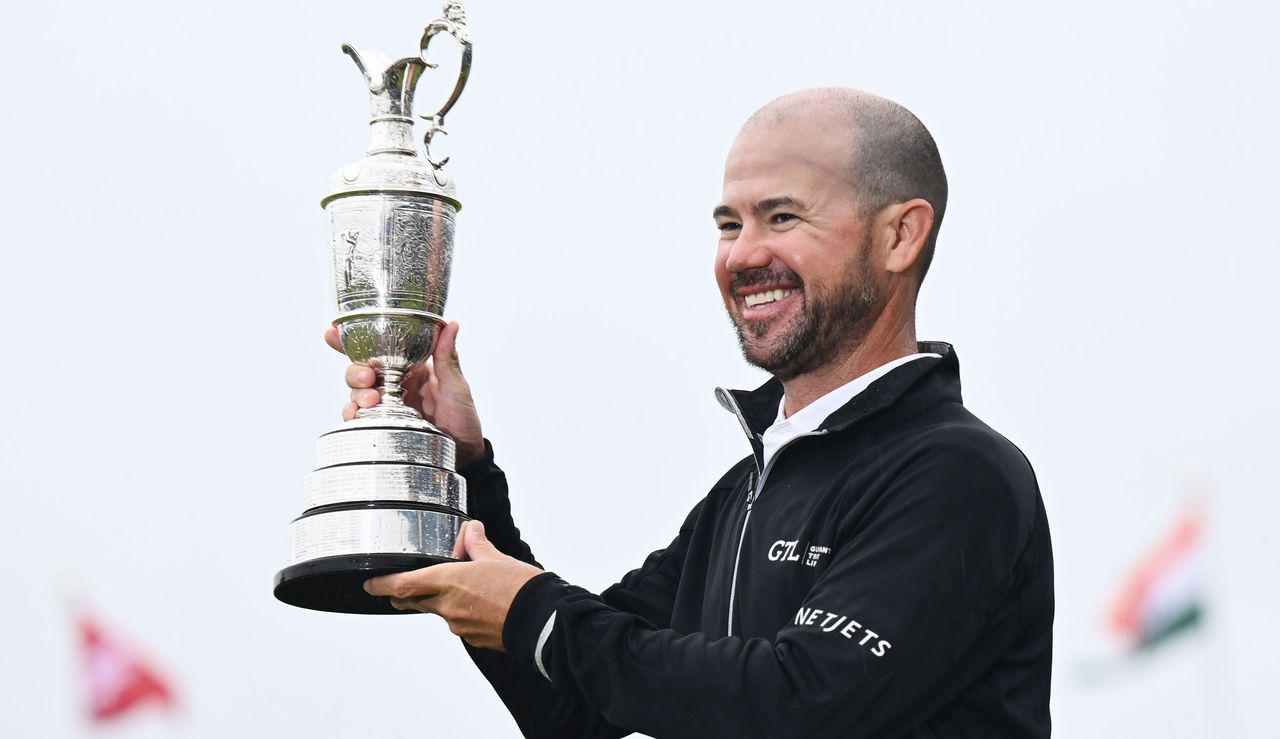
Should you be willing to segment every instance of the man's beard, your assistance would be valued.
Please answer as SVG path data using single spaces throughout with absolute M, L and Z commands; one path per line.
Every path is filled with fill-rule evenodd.
M 802 303 L 800 314 L 792 319 L 778 346 L 757 349 L 749 343 L 749 338 L 761 338 L 773 327 L 771 322 L 756 323 L 738 320 L 731 314 L 744 357 L 748 363 L 765 370 L 783 382 L 816 370 L 840 358 L 864 339 L 878 311 L 880 294 L 872 274 L 868 245 L 864 245 L 861 258 L 846 269 L 834 295 L 826 297 L 801 291 Z M 732 289 L 757 285 L 787 283 L 803 286 L 799 276 L 785 266 L 778 269 L 758 269 L 745 271 L 734 276 Z

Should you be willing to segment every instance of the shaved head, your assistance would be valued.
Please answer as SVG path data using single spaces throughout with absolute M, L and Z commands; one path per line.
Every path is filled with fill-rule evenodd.
M 947 200 L 947 181 L 937 146 L 925 126 L 908 110 L 895 102 L 853 88 L 817 88 L 792 93 L 771 101 L 751 116 L 743 127 L 743 132 L 760 127 L 775 127 L 794 117 L 815 117 L 828 119 L 832 136 L 847 136 L 851 155 L 847 167 L 848 179 L 864 215 L 871 215 L 890 205 L 920 198 L 929 202 L 934 212 L 933 227 L 919 259 L 919 277 L 922 281 L 932 259 Z

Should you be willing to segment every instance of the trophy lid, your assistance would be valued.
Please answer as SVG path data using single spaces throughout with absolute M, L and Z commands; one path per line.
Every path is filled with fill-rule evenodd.
M 370 95 L 371 119 L 371 142 L 365 158 L 341 168 L 331 177 L 329 190 L 321 202 L 322 207 L 341 197 L 378 193 L 425 196 L 441 199 L 461 209 L 454 182 L 444 168 L 449 158 L 434 159 L 429 147 L 434 136 L 448 133 L 444 128 L 444 116 L 458 100 L 469 76 L 472 56 L 472 46 L 462 3 L 450 0 L 444 6 L 444 17 L 428 24 L 421 39 L 419 55 L 395 60 L 377 50 L 359 50 L 346 43 L 341 49 L 351 57 L 365 78 Z M 438 66 L 426 57 L 431 38 L 442 32 L 454 36 L 462 47 L 462 60 L 458 78 L 450 97 L 435 114 L 418 116 L 427 122 L 421 154 L 413 138 L 413 99 L 416 86 L 423 73 Z

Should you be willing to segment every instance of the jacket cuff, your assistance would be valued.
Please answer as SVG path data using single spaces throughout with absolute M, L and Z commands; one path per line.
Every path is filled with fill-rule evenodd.
M 551 572 L 543 572 L 529 580 L 517 593 L 509 609 L 503 628 L 502 640 L 505 651 L 512 659 L 535 669 L 549 679 L 543 655 L 551 634 L 557 606 L 562 598 L 575 588 Z
M 484 453 L 480 458 L 457 469 L 458 473 L 470 482 L 474 480 L 478 482 L 494 474 L 502 474 L 501 469 L 497 467 L 494 457 L 494 452 L 491 442 L 485 437 L 484 442 Z

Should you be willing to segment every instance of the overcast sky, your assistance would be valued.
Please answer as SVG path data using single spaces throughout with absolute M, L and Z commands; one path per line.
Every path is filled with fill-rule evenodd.
M 441 143 L 462 195 L 449 315 L 463 324 L 459 348 L 499 461 L 509 472 L 518 522 L 542 562 L 571 581 L 599 591 L 670 539 L 688 510 L 747 447 L 735 421 L 713 402 L 712 387 L 759 385 L 764 376 L 742 363 L 712 281 L 713 220 L 725 150 L 744 117 L 777 94 L 818 85 L 854 85 L 907 104 L 935 134 L 951 181 L 951 204 L 919 309 L 921 337 L 956 344 L 969 408 L 1017 443 L 1036 465 L 1053 530 L 1057 575 L 1054 719 L 1060 736 L 1255 736 L 1272 729 L 1280 638 L 1271 621 L 1277 605 L 1276 341 L 1277 72 L 1276 12 L 1269 4 L 1111 3 L 540 3 L 470 0 L 476 65 Z M 184 701 L 181 717 L 132 717 L 114 736 L 512 736 L 516 728 L 442 623 L 430 617 L 351 617 L 286 608 L 270 596 L 318 437 L 339 422 L 344 361 L 320 342 L 334 308 L 320 199 L 331 171 L 362 156 L 367 141 L 365 88 L 340 43 L 409 56 L 438 7 L 430 3 L 8 3 L 0 128 L 8 336 L 1 370 L 9 398 L 2 448 L 4 628 L 0 630 L 0 736 L 78 736 L 75 636 L 56 583 L 71 580 L 99 615 L 173 675 Z M 1127 568 L 1170 526 L 1191 487 L 1210 491 L 1210 627 L 1098 688 L 1081 687 L 1076 667 L 1106 650 L 1102 617 Z M 425 109 L 453 84 L 444 70 L 419 90 Z

